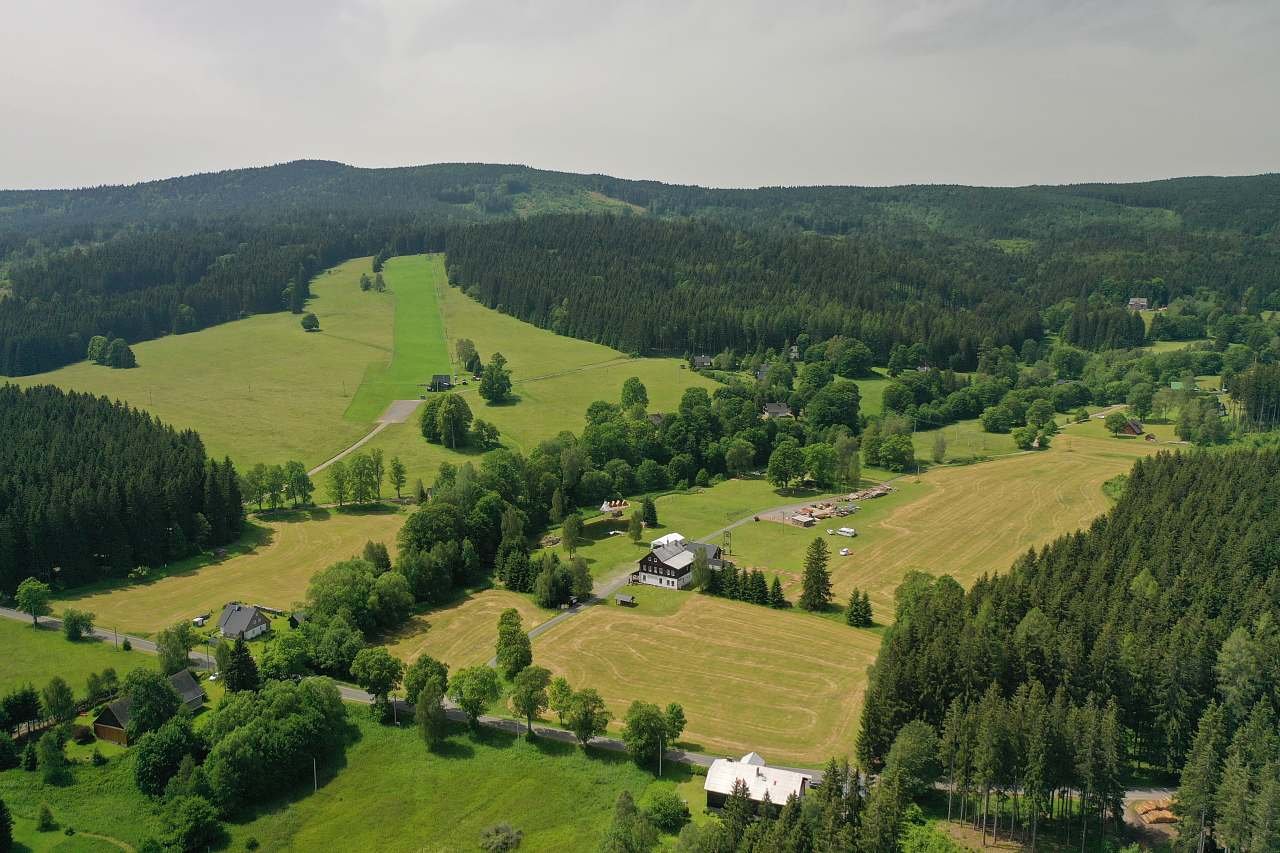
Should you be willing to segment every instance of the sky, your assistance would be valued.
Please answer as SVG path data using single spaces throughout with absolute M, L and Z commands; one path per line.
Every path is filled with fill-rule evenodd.
M 147 0 L 47 0 L 11 5 L 0 30 L 0 188 L 46 188 L 118 183 L 310 158 L 374 167 L 445 162 L 495 162 L 714 186 L 936 183 L 1011 185 L 1280 171 L 1280 3 L 1275 0 L 996 0 L 823 2 L 540 0 L 275 0 L 164 3 Z

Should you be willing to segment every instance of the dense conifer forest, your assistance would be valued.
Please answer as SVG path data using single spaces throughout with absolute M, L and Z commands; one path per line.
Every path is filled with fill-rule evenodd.
M 1120 757 L 1178 771 L 1185 765 L 1204 717 L 1212 711 L 1223 745 L 1256 717 L 1272 739 L 1280 700 L 1280 514 L 1275 483 L 1280 481 L 1280 452 L 1270 449 L 1157 455 L 1137 462 L 1119 504 L 1085 531 L 1076 532 L 1020 559 L 1007 574 L 980 580 L 967 593 L 949 577 L 910 576 L 897 592 L 897 613 L 872 670 L 858 743 L 859 757 L 869 767 L 883 761 L 899 727 L 917 718 L 954 733 L 966 714 L 1005 714 L 1035 698 L 1042 710 L 1049 705 L 1087 710 L 1097 722 L 1089 737 L 1101 737 L 1107 715 L 1113 716 Z M 1016 731 L 998 766 L 986 770 L 985 785 L 1015 786 L 1026 770 L 1027 752 L 1017 749 Z M 1066 778 L 1057 787 L 1087 788 L 1077 771 L 1065 757 L 1067 764 L 1039 772 Z M 1079 745 L 1080 737 L 1063 730 L 1064 743 Z
M 0 389 L 0 590 L 11 593 L 21 580 L 32 576 L 67 588 L 111 576 L 120 576 L 140 565 L 155 566 L 193 553 L 197 548 L 223 544 L 235 538 L 245 523 L 237 475 L 229 460 L 220 463 L 209 459 L 196 432 L 176 431 L 141 411 L 91 395 L 65 392 L 47 385 L 28 389 L 7 385 Z
M 1125 185 L 1001 188 L 940 186 L 711 189 L 499 165 L 457 164 L 365 170 L 330 162 L 304 161 L 121 186 L 41 191 L 0 191 L 0 374 L 23 376 L 82 359 L 93 335 L 136 341 L 193 330 L 260 312 L 303 309 L 309 276 L 341 259 L 363 254 L 395 254 L 450 247 L 467 256 L 456 268 L 491 293 L 532 290 L 526 297 L 501 299 L 506 311 L 632 350 L 707 348 L 731 339 L 739 350 L 807 330 L 816 338 L 842 331 L 886 351 L 896 342 L 925 342 L 940 365 L 971 366 L 982 338 L 1016 346 L 1039 333 L 1030 311 L 1085 294 L 1117 307 L 1136 294 L 1163 306 L 1182 296 L 1208 291 L 1228 310 L 1280 309 L 1280 176 L 1182 179 Z M 552 305 L 543 283 L 511 265 L 535 250 L 561 253 L 534 266 L 564 273 L 575 283 L 567 304 Z M 1121 330 L 1101 305 L 1081 329 L 1080 345 L 1093 348 L 1132 340 L 1135 329 Z M 652 305 L 631 305 L 627 316 L 599 308 L 638 282 L 649 296 L 687 289 Z M 626 268 L 607 267 L 582 239 L 605 235 L 634 262 Z M 635 214 L 621 225 L 563 216 L 545 224 L 529 214 L 603 211 Z M 509 266 L 502 282 L 473 261 L 487 241 L 512 241 L 492 258 Z M 459 226 L 517 216 L 531 220 L 469 234 Z M 638 224 L 639 220 L 703 220 L 720 226 Z M 651 248 L 638 241 L 640 235 L 662 236 Z

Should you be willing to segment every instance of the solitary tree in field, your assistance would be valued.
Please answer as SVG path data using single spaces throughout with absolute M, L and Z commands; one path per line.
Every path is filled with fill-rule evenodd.
M 15 596 L 15 602 L 19 610 L 32 616 L 33 626 L 38 624 L 38 617 L 49 614 L 51 610 L 49 603 L 51 591 L 48 585 L 34 578 L 27 578 L 18 586 Z
M 401 498 L 401 492 L 407 481 L 406 465 L 397 456 L 393 456 L 390 462 L 388 473 L 389 480 L 396 492 L 397 499 Z
M 439 434 L 443 443 L 451 449 L 455 449 L 466 442 L 472 419 L 472 414 L 465 400 L 457 394 L 445 394 L 441 400 L 437 414 Z
M 643 533 L 643 521 L 641 511 L 637 510 L 632 512 L 629 520 L 628 529 L 629 538 L 635 543 L 640 543 Z
M 557 676 L 550 683 L 548 687 L 549 708 L 556 713 L 561 724 L 565 724 L 566 717 L 573 694 L 571 687 L 565 678 Z
M 931 457 L 934 462 L 938 464 L 942 463 L 946 457 L 947 444 L 943 430 L 940 429 L 935 432 L 932 444 Z
M 496 663 L 499 670 L 507 679 L 512 679 L 532 662 L 532 652 L 530 640 L 523 628 L 519 612 L 513 608 L 508 608 L 499 616 L 498 635 L 495 651 Z
M 92 633 L 95 614 L 68 608 L 63 611 L 61 619 L 64 633 L 67 639 L 74 642 L 82 639 L 84 635 Z
M 652 528 L 658 526 L 658 517 L 655 504 L 653 500 L 647 497 L 642 500 L 642 511 L 643 521 L 646 526 Z
M 829 551 L 826 542 L 820 537 L 815 537 L 808 547 L 806 553 L 802 583 L 802 590 L 799 602 L 801 608 L 811 611 L 821 611 L 827 607 L 831 598 L 831 586 L 828 568 Z
M 506 369 L 506 360 L 500 352 L 495 352 L 490 361 L 484 368 L 481 380 L 479 392 L 481 397 L 491 404 L 503 403 L 508 397 L 512 386 L 510 371 Z
M 1128 418 L 1123 412 L 1116 410 L 1107 414 L 1104 420 L 1104 425 L 1108 431 L 1117 436 L 1124 430 L 1128 422 Z
M 621 404 L 624 409 L 630 409 L 635 405 L 647 406 L 649 402 L 646 387 L 638 377 L 632 376 L 625 380 L 621 393 Z
M 527 720 L 527 733 L 532 737 L 532 719 L 547 709 L 549 702 L 547 688 L 550 682 L 550 674 L 547 669 L 537 666 L 527 666 L 515 677 L 511 698 L 512 709 Z
M 317 316 L 313 313 L 307 313 L 300 319 L 300 324 L 304 331 L 311 332 L 317 330 L 319 327 L 319 322 Z

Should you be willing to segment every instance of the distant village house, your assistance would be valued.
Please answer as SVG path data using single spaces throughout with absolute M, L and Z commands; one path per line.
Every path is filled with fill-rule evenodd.
M 693 369 L 698 370 L 708 369 L 712 367 L 713 363 L 713 357 L 706 355 L 694 355 L 691 361 Z
M 1128 302 L 1128 308 L 1131 310 L 1148 310 L 1149 306 L 1149 302 L 1148 298 L 1142 297 L 1131 297 Z
M 271 627 L 269 621 L 255 606 L 233 602 L 226 605 L 218 620 L 218 633 L 231 639 L 242 638 L 249 641 L 263 633 Z
M 128 745 L 127 727 L 131 718 L 131 702 L 127 697 L 117 699 L 108 703 L 94 720 L 93 729 L 95 737 L 124 746 Z M 183 705 L 193 711 L 201 707 L 206 699 L 206 694 L 189 670 L 184 669 L 168 677 L 170 684 L 178 695 Z
M 429 391 L 436 392 L 447 391 L 453 388 L 452 376 L 444 374 L 435 374 L 428 385 Z
M 767 419 L 789 418 L 794 416 L 787 402 L 766 402 L 763 407 L 762 418 Z

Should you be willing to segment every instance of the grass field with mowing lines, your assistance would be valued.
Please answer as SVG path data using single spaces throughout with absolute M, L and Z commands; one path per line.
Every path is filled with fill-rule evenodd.
M 534 661 L 566 676 L 574 687 L 596 687 L 619 718 L 636 698 L 661 704 L 681 702 L 689 722 L 681 741 L 693 748 L 713 753 L 742 753 L 757 749 L 771 762 L 819 765 L 832 755 L 844 755 L 852 751 L 867 666 L 872 662 L 881 642 L 877 633 L 852 629 L 834 622 L 691 593 L 683 606 L 671 616 L 636 614 L 612 605 L 594 607 L 534 639 Z
M 359 291 L 358 275 L 369 270 L 369 258 L 352 260 L 317 276 L 311 283 L 313 297 L 307 308 L 320 318 L 321 330 L 305 334 L 296 315 L 281 313 L 259 315 L 196 332 L 133 344 L 139 367 L 117 371 L 83 361 L 55 371 L 17 379 L 23 386 L 48 383 L 119 399 L 146 410 L 177 427 L 196 429 L 214 457 L 230 456 L 241 470 L 255 462 L 276 463 L 295 458 L 311 466 L 325 460 L 366 433 L 370 425 L 342 417 L 371 362 L 385 362 L 391 353 L 393 296 Z
M 230 557 L 221 562 L 171 574 L 152 581 L 123 583 L 105 588 L 77 590 L 60 597 L 54 605 L 56 611 L 68 605 L 100 614 L 99 625 L 139 634 L 150 634 L 204 612 L 217 614 L 228 601 L 236 600 L 286 609 L 304 598 L 309 579 L 315 572 L 339 560 L 359 555 L 367 540 L 385 541 L 394 558 L 396 534 L 406 515 L 386 507 L 378 511 L 350 512 L 321 509 L 293 512 L 255 522 L 266 530 L 263 540 L 249 552 Z
M 67 641 L 61 631 L 47 628 L 33 628 L 30 624 L 0 618 L 0 693 L 5 694 L 28 683 L 40 690 L 55 675 L 61 676 L 78 696 L 85 695 L 87 675 L 112 667 L 120 678 L 136 667 L 156 667 L 156 656 L 137 651 L 125 652 L 114 648 L 111 642 L 105 643 L 90 639 L 74 642 Z
M 520 851 L 589 851 L 597 849 L 619 794 L 628 789 L 638 802 L 651 785 L 686 782 L 691 776 L 687 768 L 673 764 L 662 783 L 620 753 L 586 752 L 568 744 L 523 738 L 487 729 L 474 737 L 455 726 L 447 743 L 434 754 L 426 751 L 412 726 L 397 728 L 372 724 L 365 708 L 350 707 L 361 736 L 347 751 L 344 768 L 312 794 L 309 778 L 295 799 L 265 806 L 260 818 L 231 827 L 230 849 L 243 849 L 248 837 L 256 838 L 264 851 L 306 851 L 333 847 L 336 838 L 340 849 L 394 851 L 445 851 L 478 849 L 479 834 L 494 823 L 507 822 L 524 833 Z
M 389 259 L 384 266 L 383 275 L 395 304 L 394 317 L 393 352 L 389 362 L 375 362 L 369 365 L 358 390 L 345 415 L 350 421 L 369 422 L 379 417 L 391 401 L 398 399 L 417 399 L 423 391 L 421 384 L 429 382 L 434 373 L 452 374 L 451 354 L 446 348 L 443 321 L 437 301 L 437 288 L 446 286 L 443 255 L 414 255 Z
M 392 654 L 409 663 L 426 654 L 449 665 L 451 671 L 488 661 L 494 655 L 499 614 L 504 610 L 511 607 L 520 611 L 525 632 L 555 615 L 536 606 L 529 596 L 504 590 L 490 589 L 468 595 L 463 601 L 411 617 L 406 624 L 384 639 L 384 643 Z

